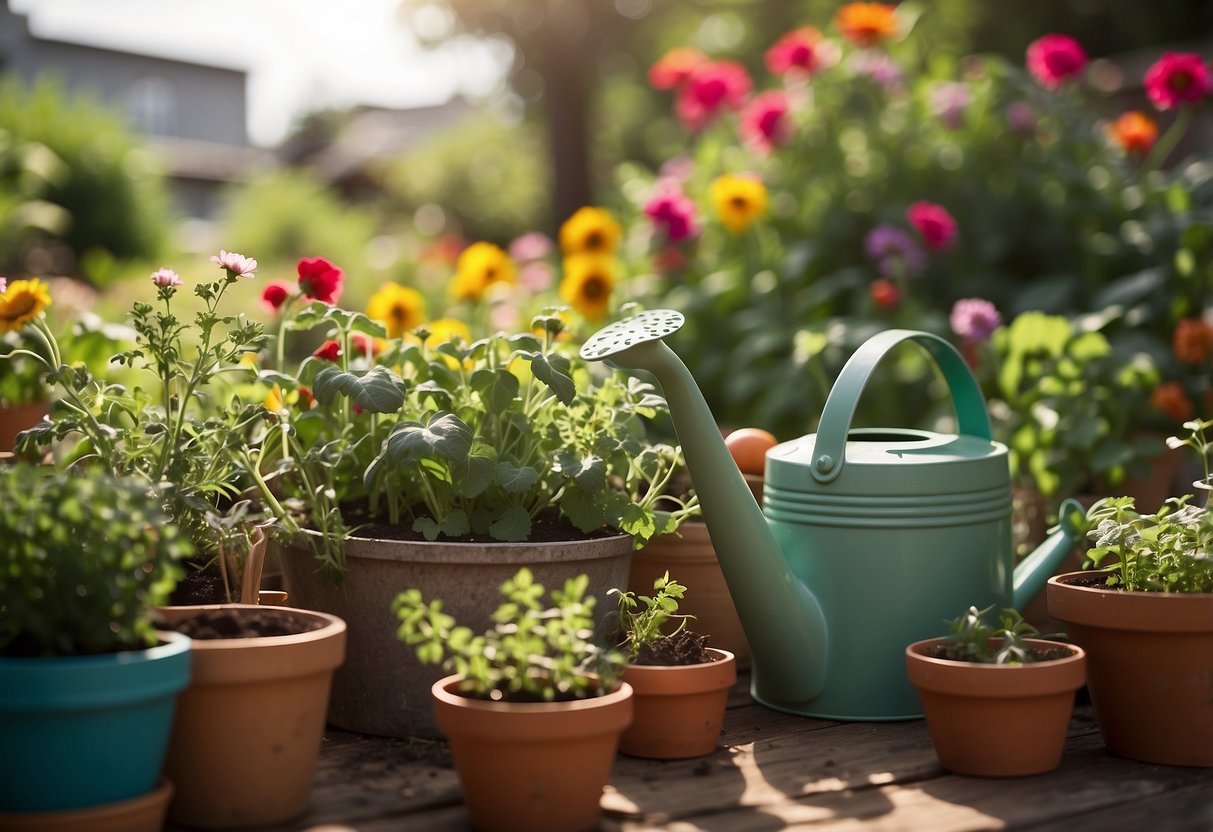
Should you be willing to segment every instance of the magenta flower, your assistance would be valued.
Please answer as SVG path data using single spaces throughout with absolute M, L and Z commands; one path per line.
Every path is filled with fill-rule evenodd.
M 211 261 L 227 271 L 231 277 L 252 278 L 257 267 L 257 261 L 251 258 L 247 258 L 238 253 L 221 250 L 219 254 L 211 257 Z
M 694 202 L 684 194 L 676 183 L 665 181 L 659 185 L 644 207 L 644 213 L 652 220 L 655 227 L 672 244 L 697 236 L 700 231 L 696 220 Z
M 724 111 L 739 109 L 750 91 L 752 83 L 743 65 L 734 61 L 706 62 L 695 68 L 681 88 L 676 101 L 676 114 L 690 130 L 698 130 L 708 125 Z
M 1196 103 L 1209 94 L 1211 89 L 1210 76 L 1206 66 L 1199 55 L 1194 53 L 1168 53 L 1162 55 L 1147 71 L 1144 77 L 1144 86 L 1149 97 L 1159 110 L 1166 110 L 1177 105 Z
M 743 109 L 740 116 L 740 130 L 743 141 L 763 152 L 768 152 L 773 148 L 783 143 L 791 136 L 792 126 L 789 117 L 789 104 L 787 96 L 781 91 L 772 90 L 757 95 Z
M 511 242 L 508 249 L 509 256 L 515 263 L 524 264 L 547 257 L 555 249 L 552 239 L 540 232 L 528 232 L 518 237 Z
M 885 224 L 875 227 L 865 236 L 864 245 L 868 257 L 877 267 L 881 275 L 886 278 L 901 276 L 911 278 L 921 274 L 927 263 L 927 256 L 912 237 L 905 231 L 895 226 Z
M 765 53 L 765 63 L 771 74 L 782 76 L 792 71 L 798 71 L 806 75 L 812 75 L 821 68 L 822 63 L 818 48 L 821 37 L 820 31 L 813 27 L 806 26 L 786 33 Z
M 928 105 L 933 114 L 949 129 L 958 130 L 964 127 L 966 112 L 971 102 L 971 92 L 966 84 L 959 82 L 938 82 L 929 91 Z
M 908 205 L 907 218 L 921 236 L 924 244 L 929 250 L 940 251 L 951 247 L 955 240 L 957 229 L 956 222 L 944 207 L 934 203 L 923 201 L 917 201 Z
M 180 286 L 184 283 L 176 271 L 170 268 L 160 268 L 151 274 L 151 280 L 156 286 L 163 287 L 175 287 Z
M 1027 68 L 1040 84 L 1048 89 L 1057 89 L 1070 79 L 1082 74 L 1088 60 L 1084 49 L 1074 38 L 1063 34 L 1048 34 L 1034 41 L 1028 47 L 1026 57 Z
M 998 311 L 991 301 L 976 298 L 958 300 L 954 305 L 949 317 L 950 326 L 955 333 L 967 342 L 976 343 L 984 343 L 1001 324 L 1002 320 Z

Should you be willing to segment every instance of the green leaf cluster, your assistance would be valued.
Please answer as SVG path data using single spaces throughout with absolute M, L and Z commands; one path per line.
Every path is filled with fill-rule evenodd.
M 648 596 L 613 588 L 608 594 L 617 597 L 616 635 L 618 642 L 631 658 L 635 658 L 641 649 L 651 645 L 664 636 L 672 636 L 686 628 L 688 622 L 695 617 L 687 614 L 678 614 L 679 602 L 685 595 L 686 587 L 671 579 L 668 570 L 653 583 L 654 595 Z M 671 620 L 677 620 L 677 627 L 668 633 L 664 631 Z
M 0 656 L 58 656 L 91 654 L 146 647 L 156 643 L 148 611 L 165 603 L 182 572 L 177 562 L 193 549 L 163 508 L 166 495 L 143 480 L 109 477 L 96 469 L 58 470 L 52 467 L 17 464 L 0 469 L 0 591 Z
M 535 582 L 530 570 L 524 567 L 500 587 L 504 600 L 492 616 L 494 627 L 481 635 L 459 625 L 442 610 L 442 600 L 426 600 L 415 587 L 399 594 L 392 607 L 400 622 L 398 637 L 407 645 L 414 647 L 421 662 L 438 664 L 462 676 L 461 690 L 470 696 L 497 701 L 549 701 L 579 699 L 606 694 L 618 688 L 622 658 L 617 652 L 603 648 L 595 639 L 594 598 L 585 596 L 589 578 L 583 574 L 567 580 L 562 589 L 553 589 L 545 607 L 545 587 Z
M 993 606 L 980 610 L 972 605 L 965 614 L 949 622 L 950 633 L 943 645 L 943 658 L 955 661 L 991 664 L 1027 664 L 1036 660 L 1032 649 L 1024 640 L 1040 636 L 1035 627 L 1023 620 L 1019 612 L 1011 607 L 1000 611 L 997 625 L 987 624 L 986 617 L 992 612 Z

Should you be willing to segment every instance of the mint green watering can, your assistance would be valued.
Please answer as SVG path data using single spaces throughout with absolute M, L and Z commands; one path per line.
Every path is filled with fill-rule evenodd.
M 971 605 L 1026 606 L 1074 545 L 1083 509 L 1072 500 L 1063 505 L 1061 528 L 1015 568 L 1011 536 L 1011 487 L 1006 447 L 994 441 L 982 394 L 961 355 L 946 340 L 925 332 L 889 329 L 866 341 L 844 366 L 826 402 L 817 433 L 777 445 L 766 453 L 763 515 L 723 441 L 711 413 L 686 366 L 661 340 L 683 326 L 683 315 L 673 310 L 649 310 L 604 327 L 582 346 L 581 356 L 653 373 L 663 388 L 714 547 L 752 651 L 752 696 L 763 705 L 795 714 L 845 720 L 894 720 L 921 717 L 921 707 L 904 671 L 904 647 L 911 642 L 943 634 L 946 622 Z M 959 436 L 897 428 L 851 430 L 852 415 L 874 367 L 891 350 L 907 340 L 924 347 L 943 372 L 954 404 Z

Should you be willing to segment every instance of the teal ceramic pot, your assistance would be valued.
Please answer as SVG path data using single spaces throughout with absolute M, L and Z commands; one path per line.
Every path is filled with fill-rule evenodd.
M 43 658 L 0 658 L 0 812 L 10 813 L 67 810 L 128 800 L 154 791 L 160 779 L 171 728 L 176 696 L 188 685 L 190 673 L 190 639 L 178 633 L 160 633 L 161 643 L 150 649 L 99 655 Z

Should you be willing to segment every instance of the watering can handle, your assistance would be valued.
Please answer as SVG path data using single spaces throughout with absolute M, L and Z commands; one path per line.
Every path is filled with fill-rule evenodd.
M 992 438 L 991 427 L 983 396 L 976 381 L 963 358 L 951 343 L 931 333 L 900 329 L 880 332 L 863 343 L 843 367 L 826 401 L 816 436 L 812 473 L 817 482 L 826 483 L 838 477 L 845 463 L 845 446 L 856 407 L 874 368 L 890 350 L 907 340 L 915 341 L 929 352 L 943 373 L 949 388 L 957 417 L 958 433 L 988 440 Z

